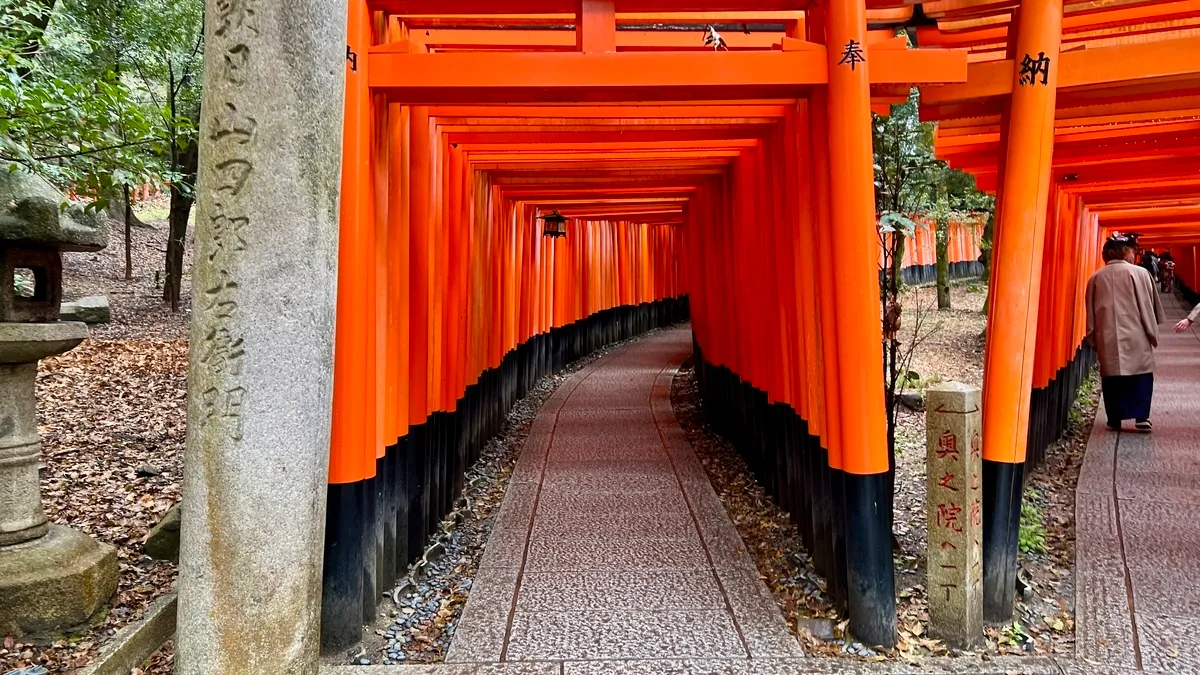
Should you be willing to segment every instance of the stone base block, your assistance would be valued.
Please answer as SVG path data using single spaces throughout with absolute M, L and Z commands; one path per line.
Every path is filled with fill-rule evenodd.
M 33 541 L 10 547 L 0 547 L 0 635 L 18 636 L 45 633 L 79 626 L 87 622 L 116 591 L 118 571 L 116 551 L 112 546 L 96 541 L 87 535 L 63 526 L 52 525 L 45 536 Z

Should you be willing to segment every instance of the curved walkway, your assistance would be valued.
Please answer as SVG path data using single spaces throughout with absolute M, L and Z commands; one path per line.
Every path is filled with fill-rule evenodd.
M 653 660 L 740 660 L 802 656 L 802 649 L 793 637 L 671 412 L 670 385 L 679 365 L 692 353 L 689 330 L 672 328 L 599 359 L 564 382 L 539 413 L 517 465 L 446 661 L 459 663 L 560 662 L 564 673 L 663 673 L 685 665 Z
M 322 668 L 322 675 L 909 675 L 936 673 L 984 675 L 1101 675 L 1091 667 L 1030 657 L 995 657 L 982 664 L 977 660 L 932 659 L 915 663 L 880 663 L 804 656 L 676 420 L 670 402 L 670 386 L 680 364 L 692 354 L 689 328 L 662 331 L 602 357 L 565 380 L 539 412 L 519 459 L 444 664 L 421 666 L 337 666 Z
M 1187 313 L 1174 297 L 1163 296 L 1169 322 L 1161 326 L 1152 417 L 1156 429 L 1149 435 L 1107 430 L 1100 413 L 1092 431 L 1077 490 L 1077 649 L 1080 660 L 1104 666 L 1103 672 L 1200 673 L 1200 535 L 1200 374 L 1200 338 L 1194 329 L 1177 336 L 1172 325 Z

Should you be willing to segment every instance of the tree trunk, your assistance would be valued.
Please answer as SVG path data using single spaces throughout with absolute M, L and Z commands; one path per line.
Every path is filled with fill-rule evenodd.
M 936 265 L 938 310 L 950 310 L 951 308 L 948 249 L 949 229 L 949 222 L 947 218 L 941 217 L 937 220 L 936 243 Z
M 125 255 L 125 280 L 132 280 L 133 276 L 132 257 L 131 249 L 132 243 L 132 229 L 134 217 L 131 203 L 129 186 L 125 185 L 122 189 L 125 206 L 124 213 Z
M 186 193 L 182 190 L 180 184 L 172 183 L 171 188 L 169 218 L 169 234 L 165 267 L 166 275 L 163 300 L 171 303 L 172 311 L 177 312 L 179 307 L 188 221 L 194 201 L 194 192 Z M 195 185 L 198 163 L 198 143 L 193 138 L 179 156 L 179 172 L 185 176 L 184 185 Z
M 991 294 L 990 291 L 990 278 L 993 250 L 994 252 L 994 232 L 995 212 L 994 208 L 986 222 L 982 237 L 980 258 L 983 266 L 982 281 L 984 282 L 986 295 L 982 311 L 984 315 L 988 314 Z
M 138 216 L 132 212 L 131 208 L 126 208 L 131 205 L 127 189 L 120 191 L 115 191 L 109 196 L 105 214 L 109 219 L 120 222 L 124 222 L 127 217 L 131 219 L 132 226 L 136 228 L 147 229 L 153 229 L 151 226 L 140 220 Z
M 43 37 L 56 4 L 56 0 L 40 0 L 39 4 L 45 8 L 44 14 L 42 13 L 21 17 L 30 23 L 33 29 L 18 49 L 18 53 L 30 59 L 35 58 L 40 51 Z M 16 71 L 19 78 L 24 79 L 30 74 L 31 69 L 22 65 Z

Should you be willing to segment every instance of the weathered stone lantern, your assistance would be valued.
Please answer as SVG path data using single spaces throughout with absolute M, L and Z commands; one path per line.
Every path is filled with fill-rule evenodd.
M 41 445 L 36 416 L 35 381 L 39 359 L 69 351 L 86 339 L 88 332 L 84 323 L 58 321 L 62 287 L 61 251 L 96 251 L 107 245 L 107 232 L 97 217 L 76 206 L 63 210 L 59 204 L 62 197 L 47 183 L 22 173 L 0 179 L 0 635 L 25 635 L 51 632 L 84 624 L 108 600 L 116 589 L 117 565 L 115 549 L 71 528 L 49 524 L 41 503 L 39 473 Z M 18 278 L 27 284 L 19 293 L 15 285 Z

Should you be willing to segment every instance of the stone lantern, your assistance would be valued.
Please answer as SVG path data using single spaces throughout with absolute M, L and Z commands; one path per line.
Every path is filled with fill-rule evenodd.
M 13 174 L 0 179 L 0 635 L 44 634 L 85 624 L 115 592 L 118 572 L 115 549 L 71 528 L 50 524 L 41 505 L 39 473 L 40 440 L 36 416 L 35 381 L 39 359 L 67 352 L 88 337 L 85 323 L 58 321 L 62 289 L 61 251 L 96 251 L 107 245 L 107 232 L 94 214 L 84 212 L 80 207 L 60 208 L 61 196 L 46 182 L 25 174 Z M 16 280 L 21 279 L 25 287 L 18 291 Z

